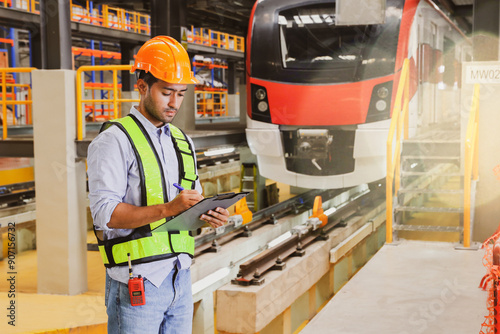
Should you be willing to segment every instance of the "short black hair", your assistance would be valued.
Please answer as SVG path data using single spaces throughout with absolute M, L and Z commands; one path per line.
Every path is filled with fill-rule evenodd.
M 138 79 L 140 79 L 144 80 L 147 84 L 149 88 L 156 83 L 156 82 L 160 80 L 158 79 L 151 74 L 151 72 L 147 72 L 143 70 L 140 70 L 138 74 Z

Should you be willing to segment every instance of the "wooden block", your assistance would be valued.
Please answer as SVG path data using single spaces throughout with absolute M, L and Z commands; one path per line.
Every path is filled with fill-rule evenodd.
M 313 285 L 309 290 L 309 314 L 308 318 L 309 320 L 313 318 L 316 313 L 316 285 Z
M 372 223 L 366 223 L 366 224 L 330 251 L 330 262 L 335 263 L 349 251 L 367 236 L 372 232 Z
M 267 326 L 275 323 L 277 319 L 283 316 L 286 309 L 292 305 L 298 297 L 306 293 L 311 294 L 310 289 L 324 276 L 328 273 L 334 274 L 330 258 L 330 250 L 354 234 L 360 229 L 365 233 L 372 233 L 372 223 L 367 223 L 367 217 L 354 217 L 347 221 L 346 227 L 333 230 L 329 239 L 315 243 L 306 248 L 306 254 L 300 258 L 292 258 L 288 260 L 286 268 L 282 271 L 269 272 L 265 277 L 264 285 L 243 287 L 230 284 L 223 286 L 217 290 L 216 312 L 217 320 L 217 328 L 218 332 L 252 334 L 263 330 L 267 333 Z M 370 213 L 370 218 L 383 210 L 385 203 Z M 336 283 L 332 277 L 330 286 L 334 289 Z M 350 248 L 343 246 L 344 254 Z
M 329 253 L 332 244 L 338 243 L 359 228 L 360 223 L 350 221 L 356 228 L 351 226 L 335 232 L 333 238 L 314 244 L 307 248 L 305 256 L 301 258 L 293 258 L 288 261 L 286 269 L 280 272 L 271 272 L 267 274 L 265 283 L 260 286 L 241 287 L 233 285 L 226 285 L 217 291 L 217 330 L 232 333 L 254 333 L 260 331 L 274 319 L 281 315 L 295 300 L 299 296 L 305 293 L 330 270 Z
M 291 309 L 289 306 L 283 313 L 283 334 L 288 334 L 292 333 L 291 322 Z

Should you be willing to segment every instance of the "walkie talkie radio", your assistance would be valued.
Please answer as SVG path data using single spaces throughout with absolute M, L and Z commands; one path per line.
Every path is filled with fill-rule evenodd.
M 138 277 L 133 277 L 131 262 L 130 253 L 128 253 L 129 275 L 128 288 L 131 302 L 131 306 L 136 306 L 145 305 L 144 283 L 143 279 L 140 274 Z

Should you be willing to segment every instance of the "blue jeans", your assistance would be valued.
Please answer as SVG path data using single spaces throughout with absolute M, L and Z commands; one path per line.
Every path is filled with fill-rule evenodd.
M 141 306 L 131 306 L 127 284 L 122 283 L 112 279 L 106 274 L 106 302 L 108 318 L 108 334 L 115 334 L 192 334 L 193 305 L 191 287 L 191 278 L 190 269 L 180 271 L 175 266 L 159 288 L 157 288 L 145 279 L 144 285 L 146 304 Z

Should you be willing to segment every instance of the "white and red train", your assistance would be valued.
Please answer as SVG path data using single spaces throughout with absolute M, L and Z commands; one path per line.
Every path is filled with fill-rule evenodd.
M 336 5 L 338 0 L 260 0 L 255 3 L 250 20 L 247 41 L 247 141 L 252 152 L 257 156 L 260 173 L 265 177 L 294 186 L 308 188 L 342 188 L 375 181 L 384 178 L 386 173 L 386 142 L 392 109 L 402 66 L 405 58 L 410 58 L 410 125 L 413 133 L 422 127 L 439 121 L 459 103 L 461 70 L 459 65 L 469 56 L 470 48 L 462 31 L 430 0 L 386 0 L 383 19 L 380 23 L 337 24 Z

